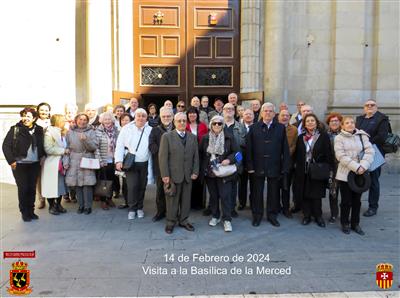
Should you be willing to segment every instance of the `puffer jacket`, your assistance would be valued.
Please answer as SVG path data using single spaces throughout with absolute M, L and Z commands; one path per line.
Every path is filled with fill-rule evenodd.
M 99 145 L 98 146 L 101 164 L 107 164 L 108 146 L 108 139 L 107 134 L 104 129 L 103 125 L 99 125 L 95 130 Z M 114 125 L 114 129 L 115 139 L 117 140 L 119 132 L 117 127 L 115 126 Z M 114 146 L 114 150 L 115 152 L 115 148 Z M 116 146 L 116 141 L 115 144 Z
M 350 171 L 356 172 L 360 166 L 367 170 L 370 166 L 373 161 L 374 155 L 374 150 L 370 141 L 369 140 L 369 136 L 365 131 L 356 129 L 354 133 L 350 133 L 343 130 L 335 137 L 334 142 L 334 149 L 336 158 L 339 162 L 337 171 L 336 175 L 336 179 L 338 180 L 347 182 L 347 176 Z M 360 138 L 361 135 L 364 146 L 364 153 L 361 160 L 359 160 L 360 154 L 362 150 L 362 144 Z
M 95 131 L 91 125 L 85 128 L 74 127 L 69 130 L 66 136 L 67 142 L 67 146 L 70 150 L 70 153 L 65 162 L 69 167 L 66 173 L 66 184 L 71 187 L 76 186 L 90 186 L 96 184 L 96 179 L 95 170 L 79 168 L 82 157 L 93 158 L 100 158 L 98 152 L 98 139 Z M 82 133 L 86 135 L 86 140 L 80 140 L 80 134 Z

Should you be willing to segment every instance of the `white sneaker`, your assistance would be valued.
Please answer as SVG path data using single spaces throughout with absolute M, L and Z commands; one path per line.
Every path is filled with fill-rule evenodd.
M 134 211 L 129 211 L 128 216 L 128 220 L 132 220 L 135 219 L 136 215 L 136 212 Z
M 137 216 L 140 220 L 140 218 L 144 218 L 144 214 L 143 210 L 137 210 Z
M 220 219 L 216 218 L 213 217 L 209 222 L 209 225 L 213 227 L 217 225 L 220 221 Z
M 227 232 L 232 232 L 232 226 L 230 221 L 224 221 L 224 231 Z

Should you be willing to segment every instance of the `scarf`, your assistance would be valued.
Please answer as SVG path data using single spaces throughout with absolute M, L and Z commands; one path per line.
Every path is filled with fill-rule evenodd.
M 167 126 L 166 126 L 162 124 L 162 127 L 168 132 L 172 131 L 173 129 L 173 123 L 172 122 Z
M 224 152 L 224 148 L 225 142 L 224 144 L 225 137 L 224 139 L 224 134 L 223 129 L 217 136 L 214 132 L 210 131 L 209 136 L 209 144 L 206 151 L 212 155 L 222 155 Z
M 104 131 L 107 135 L 109 141 L 108 144 L 109 149 L 108 149 L 110 152 L 114 152 L 116 144 L 116 132 L 115 127 L 116 126 L 112 125 L 108 128 L 107 129 L 104 125 L 103 127 Z

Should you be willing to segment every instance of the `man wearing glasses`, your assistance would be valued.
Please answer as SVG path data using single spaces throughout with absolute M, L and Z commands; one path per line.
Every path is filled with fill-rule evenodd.
M 372 144 L 376 144 L 383 156 L 384 154 L 382 147 L 388 135 L 389 129 L 389 121 L 388 117 L 384 114 L 378 111 L 378 107 L 376 101 L 372 99 L 368 99 L 364 105 L 364 114 L 356 118 L 356 128 L 361 129 L 368 133 L 370 136 L 370 141 Z M 371 185 L 369 191 L 369 198 L 368 196 L 369 207 L 367 211 L 362 214 L 367 217 L 376 215 L 378 207 L 378 203 L 380 194 L 380 190 L 379 179 L 381 172 L 381 167 L 379 167 L 370 173 L 371 181 Z
M 176 110 L 174 111 L 175 113 L 180 112 L 185 112 L 186 110 L 185 102 L 181 100 L 181 101 L 178 102 L 176 106 Z
M 162 135 L 159 152 L 159 159 L 160 173 L 164 184 L 169 185 L 174 184 L 176 187 L 176 193 L 166 195 L 166 213 L 167 221 L 165 230 L 167 234 L 171 234 L 177 222 L 181 228 L 182 227 L 189 231 L 194 231 L 194 227 L 190 224 L 188 220 L 191 204 L 191 196 L 192 180 L 198 179 L 199 171 L 199 158 L 197 137 L 186 130 L 187 117 L 185 113 L 179 112 L 174 116 L 174 121 L 175 129 Z

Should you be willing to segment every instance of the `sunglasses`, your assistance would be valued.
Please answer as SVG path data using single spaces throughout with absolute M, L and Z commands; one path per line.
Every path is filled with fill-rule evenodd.
M 375 104 L 366 104 L 363 106 L 368 107 L 373 107 L 377 105 Z
M 178 105 L 177 107 L 181 108 L 185 108 L 185 106 L 183 105 Z
M 214 122 L 213 121 L 212 126 L 217 126 L 215 125 L 220 126 L 221 126 L 224 124 L 221 122 Z

